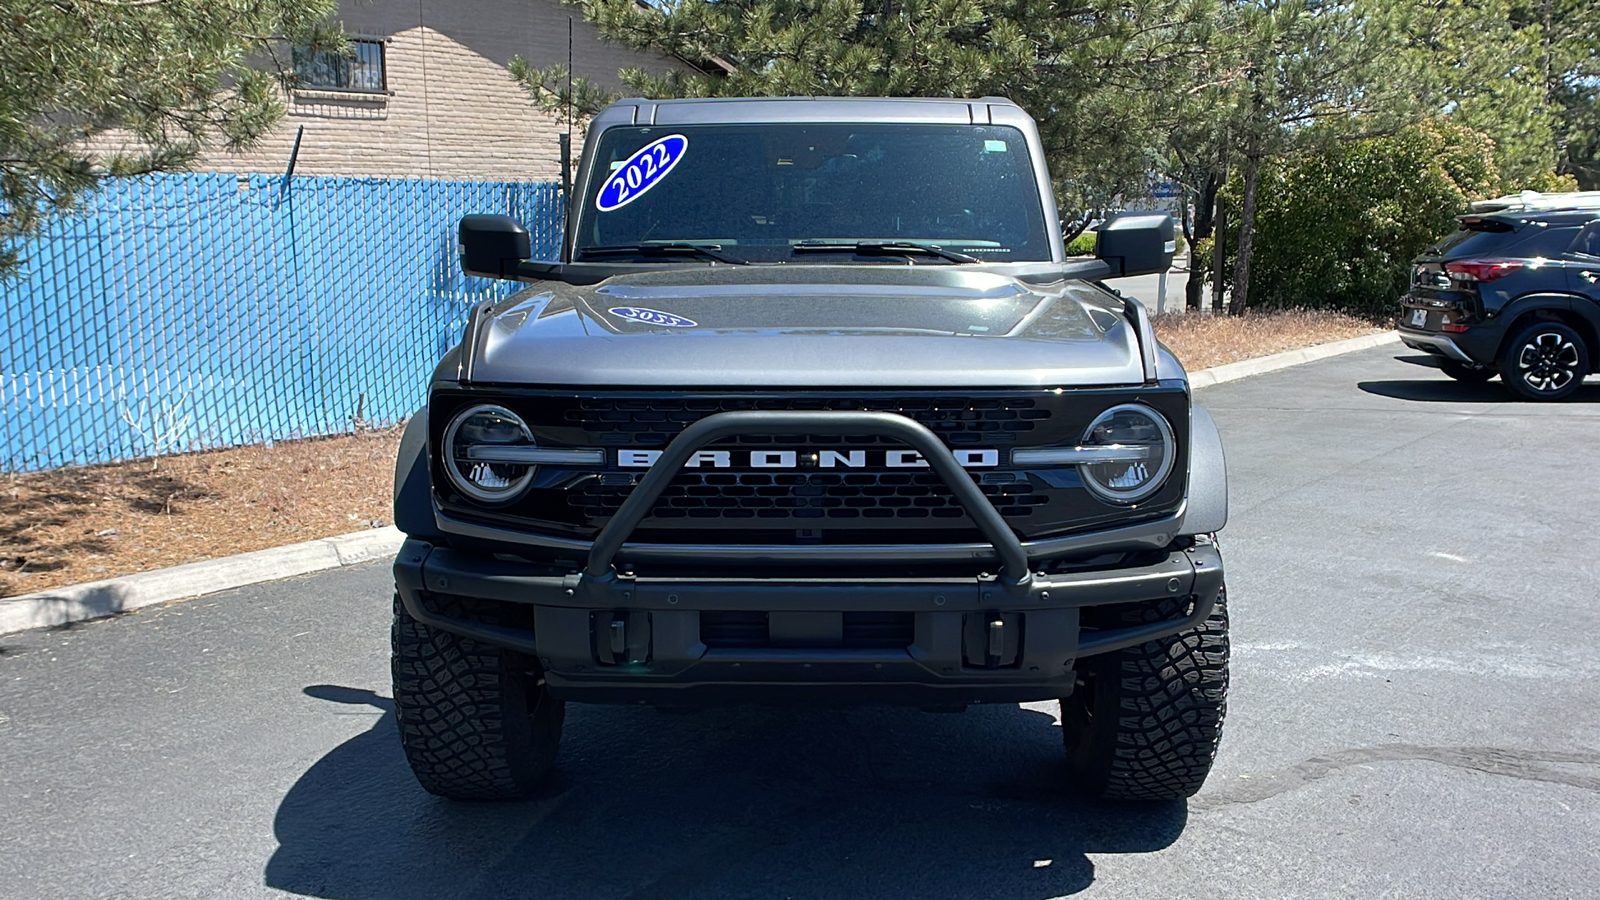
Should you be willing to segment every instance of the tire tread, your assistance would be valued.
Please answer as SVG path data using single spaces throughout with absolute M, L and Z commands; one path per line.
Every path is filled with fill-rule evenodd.
M 1096 715 L 1092 721 L 1069 722 L 1070 699 L 1063 702 L 1063 734 L 1083 789 L 1099 799 L 1170 800 L 1192 797 L 1204 783 L 1214 763 L 1225 717 L 1229 675 L 1228 622 L 1224 589 L 1207 621 L 1194 629 L 1093 658 Z M 1118 609 L 1113 616 L 1122 627 L 1174 617 L 1182 611 L 1177 600 L 1165 600 Z
M 560 735 L 562 712 L 560 703 L 540 695 L 530 716 L 526 691 L 535 689 L 522 656 L 426 625 L 409 616 L 396 595 L 391 636 L 394 696 L 402 747 L 419 784 L 430 793 L 457 800 L 500 800 L 525 798 L 533 793 L 553 762 Z M 454 615 L 477 613 L 460 608 L 441 608 L 441 612 Z M 443 607 L 462 607 L 459 601 L 444 600 Z

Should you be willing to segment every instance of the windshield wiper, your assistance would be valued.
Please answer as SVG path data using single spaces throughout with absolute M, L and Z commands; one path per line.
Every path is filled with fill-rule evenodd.
M 592 258 L 616 256 L 671 257 L 695 257 L 728 264 L 743 265 L 749 264 L 747 260 L 721 252 L 721 244 L 702 244 L 678 241 L 646 241 L 638 244 L 626 245 L 594 246 L 581 248 L 577 251 L 579 258 Z
M 979 263 L 978 258 L 962 253 L 946 249 L 936 245 L 905 241 L 886 241 L 871 240 L 855 242 L 802 241 L 793 245 L 793 253 L 841 252 L 849 251 L 862 256 L 931 256 L 957 263 Z

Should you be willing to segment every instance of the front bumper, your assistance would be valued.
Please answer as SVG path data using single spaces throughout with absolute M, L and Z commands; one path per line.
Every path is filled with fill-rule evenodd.
M 404 608 L 419 622 L 538 657 L 552 695 L 577 701 L 681 703 L 812 699 L 928 704 L 1041 700 L 1070 695 L 1076 658 L 1115 650 L 1195 627 L 1209 615 L 1223 586 L 1223 565 L 1215 545 L 1204 541 L 1133 567 L 1034 576 L 1024 585 L 1007 584 L 994 577 L 923 579 L 806 579 L 593 577 L 583 573 L 551 574 L 549 568 L 408 540 L 396 558 L 395 577 Z M 1181 600 L 1175 617 L 1135 627 L 1101 630 L 1080 628 L 1081 609 L 1164 598 Z M 869 612 L 909 620 L 910 641 L 903 647 L 864 649 L 847 646 L 840 631 L 847 613 Z M 754 615 L 768 624 L 763 646 L 708 646 L 702 619 L 730 611 Z M 439 613 L 445 595 L 497 601 L 525 610 L 520 627 L 488 623 Z
M 1050 572 L 1048 563 L 1022 543 L 945 446 L 928 428 L 902 415 L 878 412 L 740 411 L 710 415 L 683 429 L 589 546 L 585 564 L 563 567 L 408 539 L 395 560 L 397 590 L 408 614 L 424 624 L 536 657 L 549 691 L 558 698 L 596 702 L 686 703 L 799 699 L 927 704 L 1042 700 L 1071 694 L 1077 658 L 1128 647 L 1195 627 L 1212 612 L 1223 586 L 1222 561 L 1213 542 L 1204 538 L 1133 557 L 1112 553 L 1102 567 Z M 707 546 L 685 576 L 636 575 L 613 564 L 632 533 L 694 451 L 729 435 L 809 432 L 891 437 L 920 452 L 985 538 L 999 567 L 995 574 L 925 577 L 730 577 L 725 548 Z M 1084 608 L 1173 599 L 1170 617 L 1130 627 L 1094 630 L 1079 622 Z M 874 547 L 876 561 L 905 565 L 919 549 L 911 544 L 902 558 L 890 548 Z M 502 615 L 487 617 L 451 612 L 480 606 L 458 600 L 493 601 Z M 767 548 L 777 565 L 799 557 L 780 548 Z

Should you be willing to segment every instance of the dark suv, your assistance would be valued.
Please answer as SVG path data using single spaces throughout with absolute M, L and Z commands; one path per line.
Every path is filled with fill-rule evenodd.
M 1483 382 L 1498 374 L 1510 389 L 1531 400 L 1559 400 L 1571 396 L 1594 367 L 1600 344 L 1600 208 L 1528 209 L 1461 216 L 1458 229 L 1414 261 L 1409 292 L 1403 297 L 1399 331 L 1405 345 L 1437 356 L 1442 371 L 1463 382 Z

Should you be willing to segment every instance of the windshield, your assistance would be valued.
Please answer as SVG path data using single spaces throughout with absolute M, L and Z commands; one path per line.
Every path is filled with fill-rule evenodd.
M 802 256 L 794 251 L 801 242 L 903 242 L 934 245 L 985 261 L 1048 261 L 1047 230 L 1026 142 L 1020 130 L 1004 126 L 808 123 L 611 128 L 600 137 L 575 244 L 576 259 L 595 258 L 602 249 L 683 242 L 710 245 L 748 261 L 840 262 L 857 258 L 847 250 L 838 255 L 811 246 Z M 925 255 L 915 261 L 939 263 L 942 259 Z

